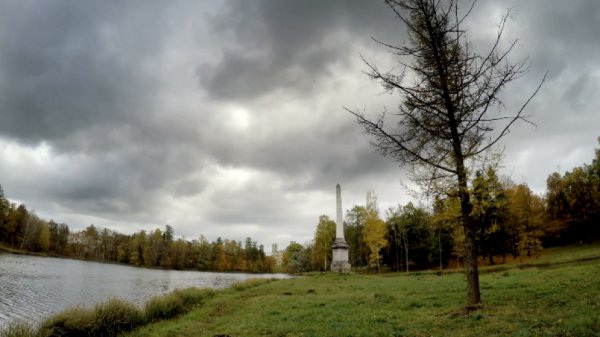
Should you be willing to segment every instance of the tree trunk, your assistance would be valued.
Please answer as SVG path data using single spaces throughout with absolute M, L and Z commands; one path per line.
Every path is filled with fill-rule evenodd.
M 478 272 L 478 263 L 477 259 L 478 253 L 476 243 L 477 224 L 475 219 L 471 216 L 472 206 L 467 184 L 467 177 L 461 151 L 459 146 L 459 150 L 455 151 L 455 155 L 457 158 L 458 193 L 461 204 L 461 214 L 465 237 L 465 261 L 464 261 L 467 283 L 467 307 L 471 308 L 475 308 L 480 305 L 481 301 L 480 292 Z
M 405 251 L 406 267 L 406 271 L 408 274 L 409 270 L 409 255 L 408 240 L 406 236 L 407 235 L 405 232 Z
M 441 230 L 439 230 L 438 240 L 439 250 L 440 269 L 441 272 L 443 269 L 442 254 L 441 237 Z
M 477 248 L 475 244 L 475 231 L 470 219 L 464 219 L 462 220 L 467 222 L 464 227 L 465 233 L 465 259 L 464 263 L 465 267 L 467 282 L 467 307 L 474 307 L 480 304 L 481 302 L 479 287 L 478 269 L 477 260 Z
M 26 244 L 28 244 L 28 242 L 30 234 L 31 220 L 31 216 L 29 215 L 27 215 L 27 219 L 25 221 L 25 229 L 23 238 L 19 246 L 19 250 L 23 250 Z
M 449 63 L 447 56 L 444 52 L 448 50 L 440 33 L 432 22 L 433 18 L 425 7 L 424 12 L 424 22 L 427 28 L 427 34 L 430 39 L 433 62 L 436 72 L 435 76 L 439 79 L 441 90 L 441 95 L 445 107 L 446 115 L 448 119 L 447 124 L 451 135 L 452 153 L 456 167 L 456 174 L 458 181 L 458 195 L 461 205 L 461 214 L 463 226 L 465 234 L 465 265 L 468 288 L 467 295 L 467 307 L 474 307 L 480 304 L 480 296 L 477 263 L 476 231 L 477 227 L 475 221 L 471 216 L 472 206 L 468 189 L 468 179 L 467 172 L 465 167 L 461 136 L 458 129 L 459 125 L 455 115 L 457 110 L 453 101 L 449 83 L 449 72 L 448 67 Z
M 379 251 L 379 247 L 377 247 L 377 271 L 379 275 L 380 272 L 380 264 Z

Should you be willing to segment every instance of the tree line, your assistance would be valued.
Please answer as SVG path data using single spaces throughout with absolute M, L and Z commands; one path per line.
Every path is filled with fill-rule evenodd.
M 219 238 L 211 243 L 203 236 L 190 241 L 183 238 L 175 238 L 173 226 L 166 225 L 163 230 L 158 228 L 152 231 L 142 230 L 129 236 L 106 228 L 101 228 L 91 225 L 80 231 L 71 231 L 67 224 L 43 220 L 24 206 L 8 202 L 0 185 L 0 243 L 10 248 L 24 251 L 91 260 L 116 262 L 138 266 L 172 269 L 193 269 L 207 271 L 272 272 L 275 264 L 273 258 L 265 254 L 264 247 L 248 237 L 243 244 L 239 241 Z
M 544 247 L 591 242 L 600 239 L 600 149 L 596 149 L 593 163 L 574 168 L 562 175 L 556 172 L 547 177 L 547 191 L 543 196 L 535 194 L 526 183 L 517 184 L 506 178 L 500 178 L 492 167 L 475 172 L 469 192 L 473 205 L 471 216 L 477 221 L 475 242 L 480 258 L 491 264 L 505 261 L 507 257 L 537 256 Z M 365 205 L 355 205 L 345 213 L 344 233 L 349 246 L 349 260 L 354 269 L 370 268 L 379 270 L 383 266 L 392 271 L 407 271 L 435 267 L 446 268 L 452 259 L 459 266 L 463 266 L 465 257 L 464 228 L 461 224 L 460 198 L 452 193 L 448 196 L 435 198 L 429 207 L 418 206 L 412 203 L 388 209 L 385 213 L 385 219 L 380 219 L 376 195 L 370 191 L 367 196 Z M 319 219 L 313 240 L 305 245 L 293 244 L 286 249 L 283 260 L 285 269 L 290 272 L 298 272 L 316 270 L 327 270 L 331 261 L 331 246 L 335 237 L 335 222 L 323 214 Z

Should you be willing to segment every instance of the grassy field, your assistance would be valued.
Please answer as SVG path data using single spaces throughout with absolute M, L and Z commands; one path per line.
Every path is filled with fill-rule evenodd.
M 286 280 L 255 279 L 242 282 L 224 290 L 185 289 L 151 299 L 142 309 L 116 298 L 89 308 L 72 308 L 48 318 L 36 327 L 17 322 L 0 332 L 0 337 L 19 337 L 88 336 L 93 337 L 118 336 L 137 337 L 146 336 L 506 336 L 600 336 L 600 244 L 548 249 L 539 258 L 514 261 L 510 264 L 482 267 L 480 280 L 484 305 L 479 311 L 465 311 L 465 278 L 460 270 L 449 269 L 440 274 L 435 271 L 373 275 L 316 273 Z
M 600 336 L 600 244 L 548 250 L 538 259 L 524 261 L 520 264 L 485 267 L 481 276 L 481 287 L 484 305 L 481 310 L 470 312 L 464 311 L 465 295 L 465 283 L 463 274 L 450 271 L 441 275 L 431 272 L 404 274 L 365 275 L 312 274 L 294 279 L 270 282 L 258 281 L 219 292 L 202 306 L 176 319 L 163 321 L 147 325 L 127 335 L 131 337 L 144 336 Z

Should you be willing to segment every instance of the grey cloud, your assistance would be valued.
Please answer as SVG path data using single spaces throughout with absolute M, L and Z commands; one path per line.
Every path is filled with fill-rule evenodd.
M 600 32 L 600 8 L 595 0 L 583 0 L 569 6 L 564 6 L 564 2 L 558 0 L 546 1 L 519 2 L 516 7 L 521 13 L 517 20 L 519 38 L 527 48 L 526 50 L 531 56 L 534 71 L 549 71 L 550 78 L 554 78 L 569 68 L 580 68 L 592 65 L 600 54 L 600 47 L 596 42 Z
M 135 216 L 155 207 L 157 191 L 171 180 L 175 180 L 202 161 L 183 146 L 176 145 L 185 135 L 162 125 L 171 111 L 162 111 L 161 95 L 166 86 L 160 67 L 171 30 L 183 23 L 173 19 L 181 12 L 192 12 L 199 7 L 189 3 L 186 8 L 157 4 L 145 4 L 141 7 L 133 2 L 75 3 L 64 1 L 33 3 L 24 1 L 0 3 L 0 135 L 5 139 L 13 139 L 34 149 L 40 142 L 50 145 L 53 159 L 69 161 L 63 172 L 38 172 L 36 188 L 19 190 L 13 197 L 25 200 L 48 199 L 76 212 L 114 217 Z
M 320 79 L 332 76 L 329 69 L 332 65 L 358 56 L 357 43 L 380 33 L 384 38 L 388 38 L 393 17 L 381 2 L 351 1 L 318 1 L 284 2 L 273 0 L 252 2 L 234 0 L 228 1 L 223 13 L 212 20 L 215 33 L 232 39 L 224 44 L 221 59 L 214 63 L 201 64 L 198 68 L 197 73 L 201 86 L 213 97 L 221 99 L 246 99 L 281 90 L 292 90 L 297 95 L 318 94 Z
M 0 132 L 27 143 L 35 144 L 43 140 L 57 141 L 56 145 L 75 146 L 69 140 L 70 136 L 78 132 L 103 126 L 107 130 L 118 124 L 134 124 L 140 117 L 140 112 L 147 110 L 157 90 L 157 80 L 146 64 L 161 47 L 161 31 L 157 30 L 151 34 L 137 34 L 138 30 L 151 29 L 154 22 L 160 23 L 161 8 L 144 6 L 146 16 L 137 21 L 135 15 L 138 9 L 126 4 L 75 3 L 64 1 L 42 3 L 6 2 L 0 5 L 0 19 L 4 26 L 0 35 L 0 107 L 3 122 L 0 126 Z
M 598 91 L 598 87 L 597 83 L 590 77 L 589 73 L 585 73 L 580 75 L 578 79 L 571 85 L 566 89 L 563 95 L 563 99 L 569 102 L 571 106 L 574 110 L 576 112 L 581 109 L 584 108 L 589 99 L 589 97 L 593 97 Z

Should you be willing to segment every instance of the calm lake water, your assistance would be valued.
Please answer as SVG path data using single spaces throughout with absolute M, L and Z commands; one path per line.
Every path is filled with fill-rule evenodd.
M 142 306 L 151 297 L 180 288 L 190 287 L 213 288 L 223 288 L 237 282 L 252 278 L 288 278 L 286 274 L 254 274 L 159 270 L 148 269 L 119 265 L 65 259 L 27 256 L 0 253 L 0 328 L 12 320 L 38 321 L 66 308 L 76 306 L 90 306 L 113 297 L 121 298 Z

